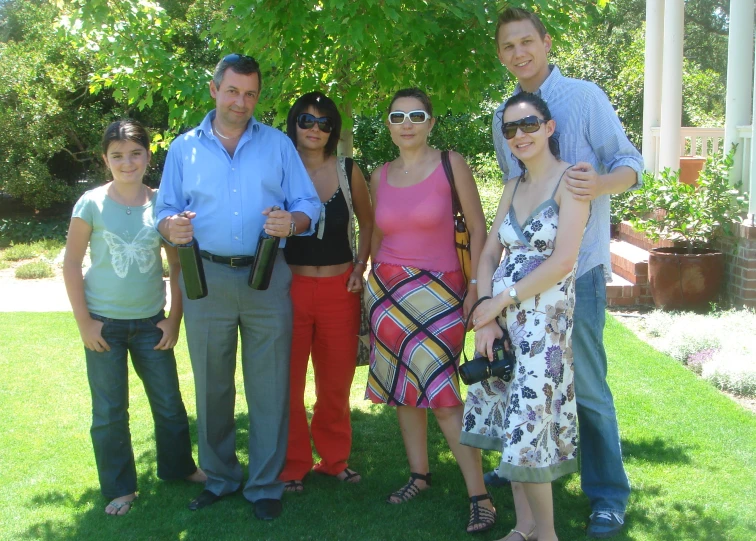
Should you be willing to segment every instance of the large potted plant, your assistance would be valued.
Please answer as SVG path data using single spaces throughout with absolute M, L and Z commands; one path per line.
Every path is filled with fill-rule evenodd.
M 728 172 L 733 167 L 734 147 L 726 156 L 713 155 L 708 158 L 695 185 L 689 185 L 679 181 L 679 171 L 673 172 L 666 168 L 657 178 L 645 174 L 643 187 L 630 195 L 630 203 L 635 215 L 631 221 L 635 229 L 644 233 L 653 242 L 663 239 L 675 242 L 674 248 L 655 248 L 650 251 L 648 266 L 650 291 L 657 308 L 703 310 L 719 298 L 724 276 L 724 254 L 714 248 L 715 239 L 734 234 L 734 224 L 747 209 L 747 197 L 741 190 L 741 184 L 729 185 Z

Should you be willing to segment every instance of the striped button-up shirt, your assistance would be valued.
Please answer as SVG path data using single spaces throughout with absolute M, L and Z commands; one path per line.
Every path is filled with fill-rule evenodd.
M 590 82 L 564 77 L 556 66 L 550 66 L 551 72 L 536 93 L 545 100 L 555 121 L 562 160 L 572 164 L 583 161 L 590 163 L 599 174 L 605 174 L 621 166 L 629 167 L 637 172 L 637 182 L 629 189 L 636 189 L 642 185 L 643 160 L 641 155 L 628 139 L 618 118 L 605 93 L 596 85 Z M 578 257 L 578 278 L 598 265 L 602 265 L 608 282 L 612 279 L 609 248 L 610 236 L 610 195 L 602 195 L 591 201 L 591 211 Z M 503 181 L 518 177 L 521 171 L 508 146 L 501 131 L 503 102 L 493 116 L 493 138 L 497 159 L 503 174 Z M 523 90 L 517 85 L 515 94 Z

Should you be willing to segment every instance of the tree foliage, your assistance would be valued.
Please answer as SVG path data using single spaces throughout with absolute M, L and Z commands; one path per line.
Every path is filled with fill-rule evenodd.
M 398 88 L 417 85 L 429 91 L 439 112 L 473 112 L 506 77 L 496 58 L 494 39 L 496 3 L 477 0 L 392 0 L 355 2 L 348 0 L 211 0 L 157 2 L 146 0 L 76 0 L 64 3 L 71 8 L 64 21 L 81 50 L 96 50 L 108 67 L 93 77 L 92 91 L 109 88 L 139 108 L 149 107 L 159 100 L 168 104 L 170 131 L 197 123 L 210 106 L 207 85 L 213 64 L 228 51 L 251 54 L 261 62 L 264 72 L 260 111 L 272 111 L 280 122 L 297 94 L 316 89 L 324 91 L 340 105 L 345 118 L 343 137 L 351 144 L 352 116 L 384 110 L 390 95 Z M 589 0 L 536 0 L 518 3 L 545 13 L 551 31 L 556 37 L 587 22 L 585 14 L 597 3 Z M 193 22 L 181 25 L 193 15 Z
M 556 51 L 555 61 L 567 75 L 596 82 L 606 92 L 633 143 L 640 149 L 642 138 L 644 67 L 645 61 L 645 0 L 618 0 L 608 5 L 607 9 L 596 13 L 593 27 L 570 35 Z M 683 126 L 722 126 L 724 122 L 725 87 L 727 63 L 728 2 L 717 0 L 686 0 L 683 81 L 683 101 L 682 122 Z
M 46 0 L 7 0 L 0 3 L 0 123 L 3 127 L 0 136 L 0 190 L 17 198 L 27 205 L 37 209 L 47 208 L 57 202 L 70 200 L 76 193 L 75 187 L 78 180 L 100 167 L 97 145 L 103 124 L 114 104 L 105 96 L 96 99 L 89 92 L 87 83 L 90 73 L 96 70 L 91 55 L 81 55 L 72 50 L 67 41 L 56 33 L 54 26 L 60 11 Z

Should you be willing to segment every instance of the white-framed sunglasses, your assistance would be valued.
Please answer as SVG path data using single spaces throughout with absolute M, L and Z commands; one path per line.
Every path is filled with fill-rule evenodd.
M 395 111 L 390 112 L 388 116 L 389 123 L 396 125 L 404 123 L 405 119 L 409 118 L 411 123 L 418 124 L 425 122 L 432 117 L 424 110 L 414 110 L 409 112 Z

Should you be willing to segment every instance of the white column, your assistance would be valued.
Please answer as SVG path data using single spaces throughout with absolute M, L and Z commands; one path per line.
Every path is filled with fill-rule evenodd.
M 662 57 L 660 53 L 664 47 L 664 5 L 662 1 L 656 0 L 646 0 L 645 54 L 643 128 L 642 151 L 646 171 L 654 172 L 657 158 L 656 144 L 650 128 L 660 126 L 661 116 L 662 71 Z
M 737 131 L 737 126 L 750 124 L 751 120 L 753 72 L 752 61 L 754 53 L 753 41 L 754 31 L 754 0 L 730 0 L 730 17 L 728 43 L 727 79 L 726 94 L 726 112 L 724 142 L 724 152 L 728 153 L 733 143 L 739 143 Z M 735 162 L 731 172 L 731 183 L 741 180 L 743 149 L 738 147 L 735 157 Z M 749 163 L 744 165 L 749 168 Z
M 754 159 L 754 152 L 756 152 L 756 122 L 752 122 L 751 128 L 752 130 L 750 159 L 752 163 L 746 164 L 750 169 L 750 186 L 746 187 L 749 191 L 749 206 L 748 213 L 749 215 L 746 220 L 746 223 L 750 225 L 755 225 L 756 216 L 756 159 Z M 756 99 L 754 99 L 752 105 L 752 118 L 756 120 Z M 756 73 L 754 73 L 754 78 L 753 80 L 754 88 L 756 88 Z
M 683 56 L 684 10 L 684 0 L 665 0 L 664 17 L 664 39 L 661 109 L 661 123 L 659 169 L 670 168 L 676 171 L 680 166 L 680 146 L 682 111 L 682 78 Z

